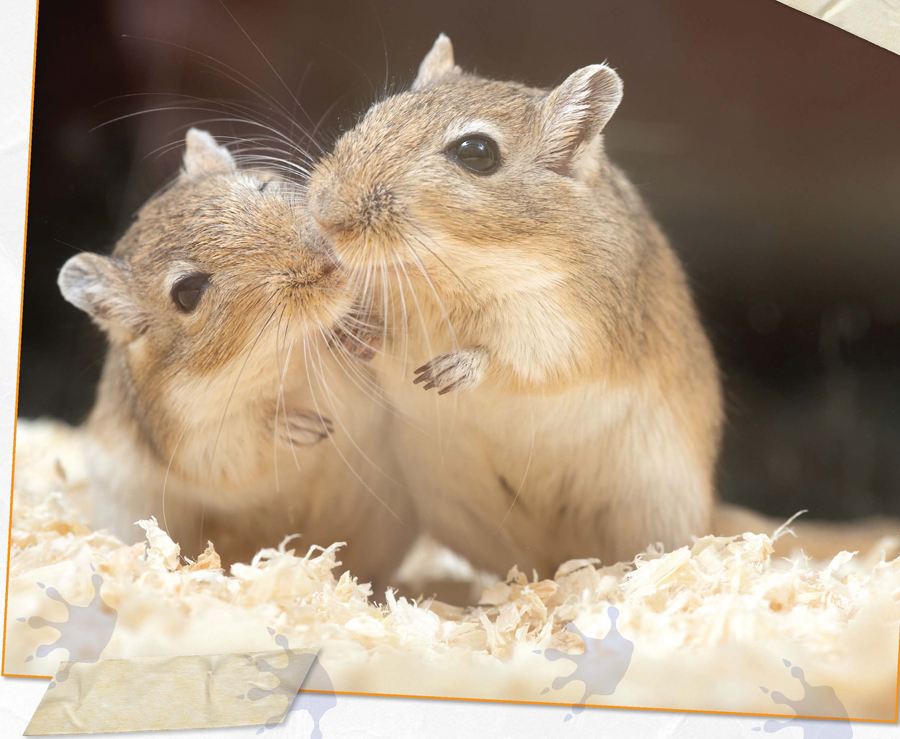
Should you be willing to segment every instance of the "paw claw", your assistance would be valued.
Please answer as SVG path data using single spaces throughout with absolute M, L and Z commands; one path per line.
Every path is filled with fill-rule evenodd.
M 372 335 L 353 334 L 342 332 L 336 332 L 334 337 L 329 339 L 328 346 L 333 349 L 339 346 L 351 357 L 357 360 L 364 361 L 371 361 L 376 355 L 382 341 L 382 335 Z
M 341 347 L 350 357 L 362 361 L 369 361 L 375 357 L 385 339 L 383 327 L 375 316 L 357 309 L 349 314 L 347 322 L 332 330 L 327 343 L 330 349 Z
M 413 384 L 427 383 L 422 388 L 427 391 L 434 388 L 438 388 L 438 394 L 443 395 L 456 390 L 477 386 L 483 378 L 487 367 L 488 355 L 483 349 L 476 348 L 447 353 L 439 356 L 413 371 L 418 376 L 413 380 Z
M 312 446 L 319 443 L 328 437 L 334 434 L 334 426 L 331 420 L 312 411 L 302 410 L 300 411 L 293 411 L 278 419 L 277 432 L 280 442 L 287 446 Z

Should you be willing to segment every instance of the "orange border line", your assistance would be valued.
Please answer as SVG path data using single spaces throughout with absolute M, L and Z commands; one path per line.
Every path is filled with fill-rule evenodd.
M 34 107 L 38 22 L 39 0 L 36 0 L 31 105 L 29 125 L 28 159 L 26 179 L 25 218 L 22 257 L 22 269 L 19 330 L 19 341 L 17 361 L 17 370 L 13 436 L 13 444 L 11 464 L 10 501 L 6 577 L 6 586 L 4 604 L 4 629 L 2 643 L 2 661 L 0 661 L 0 674 L 5 675 L 6 638 L 8 615 L 9 579 L 10 571 L 12 520 L 15 471 L 16 444 L 21 358 L 23 316 L 24 306 L 25 254 L 27 246 L 28 213 L 30 188 L 31 152 L 32 146 Z
M 605 709 L 651 711 L 674 713 L 704 714 L 713 715 L 812 720 L 846 721 L 850 723 L 897 724 L 897 719 L 836 718 L 819 716 L 809 716 L 728 711 L 713 711 L 697 709 L 669 708 L 591 704 L 583 704 L 586 709 Z M 297 693 L 341 695 L 381 698 L 401 698 L 423 700 L 436 700 L 523 705 L 533 705 L 564 708 L 571 707 L 572 703 L 555 703 L 539 701 L 529 701 L 506 699 L 494 699 L 466 697 L 375 693 L 356 691 L 327 691 L 300 688 Z M 33 675 L 5 675 L 5 677 L 52 679 L 51 676 Z
M 897 678 L 895 684 L 895 714 L 893 723 L 900 723 L 900 637 L 898 637 L 898 669 Z
M 864 723 L 892 724 L 897 723 L 896 719 L 881 719 L 833 718 L 818 716 L 805 716 L 782 714 L 774 714 L 727 711 L 711 711 L 696 709 L 668 708 L 590 704 L 583 704 L 586 709 L 606 709 L 652 711 L 675 713 L 680 713 L 777 718 L 841 721 Z M 371 693 L 352 691 L 325 691 L 300 688 L 299 693 L 307 693 L 377 697 L 402 698 L 472 702 L 499 703 L 508 704 L 550 706 L 571 708 L 573 703 L 553 703 L 538 701 L 531 701 L 443 696 L 433 696 Z
M 895 702 L 895 715 L 893 719 L 849 718 L 845 719 L 817 716 L 808 716 L 728 711 L 715 711 L 695 709 L 586 704 L 584 708 L 630 710 L 716 715 L 813 720 L 846 721 L 850 723 L 894 724 L 900 721 L 898 710 L 900 703 L 900 693 Z M 557 707 L 571 707 L 572 703 L 555 703 L 551 702 L 445 696 L 374 693 L 358 691 L 326 691 L 300 688 L 297 693 L 307 693 L 372 697 L 401 698 L 425 700 L 436 700 L 523 705 L 533 705 Z M 898 675 L 896 687 L 900 690 L 900 631 L 898 631 Z M 8 677 L 52 679 L 52 676 L 36 675 L 3 675 Z
M 668 708 L 590 704 L 585 704 L 585 708 L 632 710 L 716 715 L 817 720 L 846 721 L 849 723 L 900 724 L 900 630 L 898 630 L 898 667 L 895 696 L 895 714 L 893 719 L 844 718 L 831 718 L 819 716 L 807 716 L 726 711 L 713 711 L 697 709 Z M 522 705 L 532 705 L 564 707 L 573 705 L 568 703 L 554 703 L 538 701 L 530 701 L 441 696 L 412 695 L 362 692 L 358 691 L 326 691 L 301 688 L 298 692 L 322 694 L 437 700 L 452 700 L 468 702 L 498 703 Z
M 4 630 L 2 644 L 2 665 L 0 676 L 13 678 L 52 679 L 52 676 L 11 674 L 5 672 L 6 633 L 8 606 L 12 521 L 16 444 L 24 298 L 25 256 L 27 245 L 28 206 L 30 187 L 31 152 L 33 127 L 39 0 L 36 0 L 31 109 L 29 129 L 28 164 L 26 183 L 25 226 L 22 266 L 22 296 L 20 300 L 19 345 L 18 353 L 11 481 L 8 544 L 8 558 L 6 572 L 6 586 L 4 610 Z M 892 724 L 900 722 L 900 632 L 898 632 L 898 666 L 895 696 L 895 715 L 893 719 L 825 718 L 818 716 L 802 716 L 778 714 L 748 713 L 691 709 L 586 704 L 585 708 L 633 710 L 734 716 L 843 721 L 862 723 Z M 301 690 L 297 692 L 339 695 L 437 700 L 565 707 L 572 704 L 530 701 L 441 696 L 415 695 L 342 691 Z

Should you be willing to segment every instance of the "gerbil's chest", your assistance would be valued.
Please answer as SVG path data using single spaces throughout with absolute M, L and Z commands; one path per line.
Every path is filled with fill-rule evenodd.
M 571 387 L 560 388 L 560 383 L 552 383 L 554 390 L 540 391 L 513 390 L 510 386 L 540 387 L 544 382 L 564 375 L 562 368 L 570 365 L 585 343 L 577 330 L 570 327 L 564 308 L 536 295 L 534 301 L 515 310 L 509 305 L 495 306 L 471 313 L 448 301 L 440 304 L 434 294 L 418 291 L 414 303 L 408 295 L 405 304 L 396 301 L 388 322 L 390 340 L 374 363 L 380 382 L 404 418 L 442 436 L 464 433 L 482 437 L 486 447 L 518 457 L 523 449 L 533 458 L 536 443 L 555 453 L 589 441 L 624 414 L 633 396 L 632 391 L 611 388 L 601 381 L 572 380 Z M 417 369 L 440 356 L 483 347 L 491 367 L 479 385 L 439 396 L 437 389 L 425 390 L 423 384 L 414 384 Z
M 378 451 L 369 449 L 371 429 L 380 427 L 380 409 L 367 402 L 360 388 L 362 381 L 344 371 L 338 363 L 317 353 L 311 359 L 298 350 L 288 363 L 247 369 L 239 367 L 214 379 L 182 384 L 171 389 L 166 399 L 171 423 L 167 431 L 169 446 L 164 464 L 171 464 L 172 472 L 206 487 L 214 484 L 223 496 L 231 494 L 238 503 L 247 501 L 246 490 L 252 490 L 257 497 L 293 487 L 306 487 L 341 460 L 341 455 L 353 455 L 358 444 L 374 455 Z M 316 417 L 327 418 L 330 426 L 338 431 L 334 439 L 316 440 L 310 435 L 317 430 Z
M 595 330 L 590 321 L 576 314 L 559 283 L 563 278 L 552 274 L 543 274 L 538 285 L 524 278 L 518 282 L 506 280 L 507 289 L 481 297 L 465 294 L 439 294 L 436 289 L 412 282 L 411 286 L 393 285 L 378 300 L 387 310 L 386 325 L 391 338 L 388 350 L 395 359 L 401 356 L 415 368 L 445 353 L 476 348 L 484 349 L 490 358 L 490 370 L 496 377 L 503 376 L 507 384 L 533 385 L 559 384 L 559 379 L 576 375 L 591 364 L 589 360 L 596 343 Z
M 414 383 L 414 369 L 426 360 L 427 350 L 381 359 L 381 378 L 389 398 L 398 411 L 398 448 L 425 489 L 454 487 L 471 489 L 473 496 L 497 497 L 500 508 L 512 489 L 521 499 L 533 499 L 538 515 L 548 494 L 579 496 L 592 489 L 607 456 L 605 440 L 626 421 L 635 397 L 631 391 L 605 387 L 597 382 L 550 394 L 506 391 L 488 380 L 478 387 L 442 395 Z M 445 480 L 442 471 L 454 470 L 454 474 Z M 471 480 L 463 480 L 471 472 Z
M 508 312 L 501 322 L 494 316 L 469 316 L 467 321 L 452 320 L 452 332 L 444 315 L 420 295 L 418 315 L 406 316 L 403 333 L 396 335 L 376 361 L 380 381 L 397 411 L 394 443 L 409 489 L 418 502 L 424 524 L 479 563 L 502 568 L 502 561 L 542 569 L 560 555 L 560 540 L 589 549 L 589 516 L 580 514 L 583 509 L 603 509 L 615 488 L 601 483 L 621 456 L 616 429 L 626 425 L 636 394 L 632 389 L 614 389 L 601 382 L 573 382 L 567 388 L 544 392 L 511 389 L 489 375 L 478 386 L 442 395 L 414 382 L 417 368 L 447 352 L 482 346 L 529 380 L 539 380 L 542 372 L 559 360 L 572 337 L 561 330 L 552 341 L 543 337 L 553 330 Z

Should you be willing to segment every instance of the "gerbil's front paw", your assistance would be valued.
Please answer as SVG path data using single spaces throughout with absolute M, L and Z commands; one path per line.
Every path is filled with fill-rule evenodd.
M 372 313 L 356 308 L 338 326 L 332 330 L 328 345 L 333 348 L 339 346 L 352 358 L 363 361 L 369 361 L 374 357 L 384 341 L 384 327 L 380 320 Z
M 375 356 L 383 341 L 383 334 L 372 330 L 347 331 L 337 328 L 333 333 L 332 338 L 329 344 L 333 347 L 340 345 L 352 358 L 363 361 L 369 361 Z
M 441 395 L 452 391 L 472 388 L 480 384 L 486 373 L 489 360 L 489 355 L 486 350 L 479 348 L 451 352 L 441 355 L 415 370 L 416 377 L 414 384 L 427 382 L 423 389 L 438 388 Z
M 286 446 L 312 446 L 319 443 L 334 432 L 333 424 L 330 420 L 313 411 L 307 410 L 297 410 L 279 416 L 277 421 L 276 436 L 279 442 Z

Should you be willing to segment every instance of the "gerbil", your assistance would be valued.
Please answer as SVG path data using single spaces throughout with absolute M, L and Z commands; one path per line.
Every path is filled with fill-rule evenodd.
M 719 375 L 711 347 L 699 321 L 683 269 L 632 185 L 606 157 L 601 133 L 622 99 L 622 80 L 608 65 L 585 66 L 550 91 L 476 77 L 456 67 L 450 42 L 443 34 L 423 61 L 411 89 L 377 102 L 316 167 L 309 182 L 309 212 L 341 263 L 364 274 L 383 277 L 372 303 L 385 305 L 393 339 L 376 361 L 381 378 L 403 415 L 430 429 L 428 435 L 401 421 L 394 432 L 422 525 L 479 565 L 499 572 L 514 564 L 548 574 L 565 559 L 595 556 L 607 564 L 632 557 L 656 541 L 672 549 L 708 532 L 723 415 Z
M 305 225 L 301 187 L 264 171 L 236 166 L 234 158 L 207 133 L 192 129 L 187 135 L 183 171 L 171 186 L 144 205 L 110 257 L 86 253 L 70 258 L 59 275 L 59 287 L 67 300 L 86 312 L 107 332 L 109 346 L 94 408 L 85 425 L 92 443 L 89 462 L 95 522 L 130 540 L 136 539 L 135 521 L 154 514 L 186 552 L 196 554 L 211 538 L 225 561 L 247 561 L 261 546 L 276 546 L 286 534 L 302 533 L 301 548 L 347 541 L 339 558 L 354 574 L 384 584 L 415 536 L 415 518 L 396 481 L 399 474 L 383 431 L 386 411 L 371 370 L 348 355 L 341 337 L 354 336 L 360 346 L 369 346 L 346 275 Z

